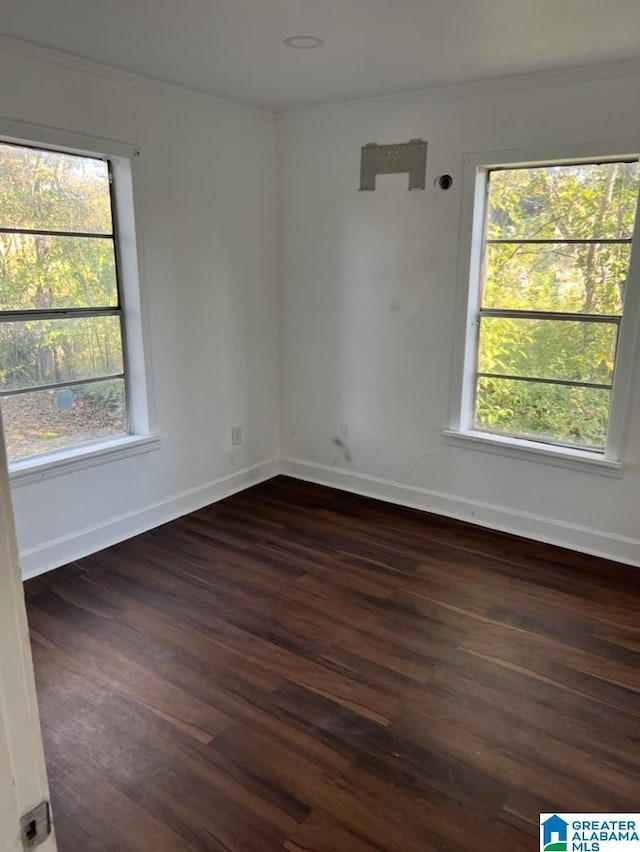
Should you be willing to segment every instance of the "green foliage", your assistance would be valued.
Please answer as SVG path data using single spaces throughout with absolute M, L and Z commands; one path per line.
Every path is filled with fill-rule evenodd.
M 118 308 L 118 300 L 108 167 L 102 160 L 0 144 L 0 228 L 67 232 L 72 235 L 46 234 L 0 233 L 0 311 L 25 311 L 64 308 Z M 92 317 L 15 321 L 0 323 L 0 389 L 9 391 L 112 375 L 123 372 L 121 331 L 119 316 Z M 122 381 L 80 385 L 74 389 L 74 397 L 82 399 L 84 413 L 93 402 L 105 412 L 121 413 L 125 410 Z M 27 399 L 11 408 L 25 419 Z M 96 237 L 74 236 L 81 233 L 104 235 Z M 33 411 L 46 409 L 33 401 Z M 40 433 L 45 437 L 47 423 L 42 423 Z M 31 431 L 39 431 L 36 423 Z
M 1 227 L 110 234 L 111 214 L 107 165 L 102 161 L 0 144 L 0 223 Z M 117 293 L 114 248 L 112 239 L 6 233 L 0 235 L 0 310 L 31 310 L 72 307 L 117 307 Z M 8 390 L 113 374 L 122 371 L 122 349 L 118 317 L 98 317 L 3 323 L 0 329 L 0 387 Z
M 606 434 L 611 394 L 605 390 L 589 388 L 580 388 L 484 378 L 479 378 L 476 406 L 476 424 L 482 429 L 495 432 L 540 440 L 547 440 L 576 445 L 603 446 Z
M 126 408 L 126 403 L 124 391 L 124 386 L 122 380 L 114 380 L 112 381 L 106 381 L 89 385 L 78 386 L 75 390 L 76 396 L 82 399 L 96 403 L 100 406 L 106 406 L 113 412 L 124 416 Z
M 514 169 L 491 172 L 487 228 L 488 240 L 510 240 L 515 242 L 487 245 L 482 307 L 526 311 L 598 314 L 616 317 L 622 313 L 631 246 L 617 243 L 551 244 L 527 244 L 517 240 L 627 239 L 632 236 L 640 179 L 637 163 L 608 164 Z M 482 317 L 479 335 L 479 371 L 483 373 L 606 384 L 612 383 L 617 343 L 617 323 L 590 323 L 553 320 Z M 610 404 L 610 391 L 491 378 L 479 378 L 476 399 L 476 427 L 501 433 L 596 447 L 604 447 Z

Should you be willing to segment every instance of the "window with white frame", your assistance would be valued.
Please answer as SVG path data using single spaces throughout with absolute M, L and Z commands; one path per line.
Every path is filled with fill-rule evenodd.
M 608 448 L 614 382 L 620 369 L 621 326 L 628 300 L 628 279 L 640 181 L 638 159 L 619 158 L 609 161 L 539 163 L 528 165 L 481 167 L 477 170 L 473 274 L 467 341 L 465 387 L 460 429 L 474 432 L 603 454 Z
M 119 283 L 118 256 L 112 188 L 112 173 L 110 160 L 17 144 L 0 143 L 0 398 L 9 461 L 14 461 L 129 433 L 124 348 L 124 328 Z

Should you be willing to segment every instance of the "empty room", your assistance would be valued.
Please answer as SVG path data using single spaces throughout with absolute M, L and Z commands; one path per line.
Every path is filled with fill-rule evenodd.
M 640 8 L 637 0 L 486 0 L 187 0 L 183 3 L 4 0 L 0 25 L 0 852 L 493 852 L 640 851 Z

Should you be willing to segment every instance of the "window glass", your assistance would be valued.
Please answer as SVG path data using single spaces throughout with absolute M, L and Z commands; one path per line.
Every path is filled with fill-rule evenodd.
M 127 432 L 127 420 L 121 316 L 112 215 L 109 163 L 101 159 L 0 142 L 0 397 L 10 461 Z
M 536 378 L 612 385 L 618 328 L 615 323 L 594 323 L 567 321 L 557 322 L 552 320 L 499 318 L 501 317 L 482 317 L 479 338 L 478 370 L 483 373 L 515 375 L 527 378 Z
M 547 244 L 521 244 L 488 244 L 486 254 L 486 278 L 482 296 L 482 307 L 524 310 L 621 315 L 629 265 L 631 247 L 629 243 Z
M 481 377 L 478 380 L 475 428 L 508 436 L 520 437 L 551 443 L 596 449 L 602 447 L 605 442 L 611 394 L 605 390 Z
M 116 437 L 127 430 L 124 380 L 118 379 L 103 382 L 87 383 L 66 388 L 17 394 L 3 397 L 1 401 L 3 422 L 8 456 L 16 460 L 98 440 Z
M 2 204 L 0 208 L 0 228 L 111 234 L 113 229 L 108 164 L 103 160 L 28 147 L 0 143 L 0 179 L 2 187 Z
M 501 169 L 491 171 L 487 234 L 487 239 L 575 239 L 632 238 L 638 190 L 639 171 L 637 162 L 618 162 L 613 163 L 541 166 L 533 168 Z
M 0 323 L 0 349 L 4 354 L 0 368 L 0 391 L 9 391 L 55 384 L 62 384 L 83 379 L 117 375 L 123 372 L 122 348 L 119 316 L 98 315 L 91 317 L 35 320 Z
M 474 427 L 499 434 L 604 450 L 615 370 L 620 321 L 623 315 L 640 179 L 638 162 L 611 162 L 494 169 L 489 174 L 480 302 L 476 326 L 477 332 Z
M 0 244 L 3 250 L 0 260 L 0 310 L 35 310 L 51 308 L 96 307 L 118 307 L 118 296 L 114 245 L 112 239 L 99 239 L 18 233 L 0 234 Z M 4 204 L 0 198 L 0 210 Z

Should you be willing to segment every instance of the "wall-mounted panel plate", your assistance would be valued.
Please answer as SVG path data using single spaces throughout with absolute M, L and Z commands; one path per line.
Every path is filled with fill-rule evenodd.
M 418 189 L 425 190 L 426 181 L 427 141 L 416 139 L 406 143 L 382 145 L 371 143 L 361 147 L 361 174 L 360 191 L 375 191 L 376 176 L 382 174 L 409 173 L 409 190 Z

